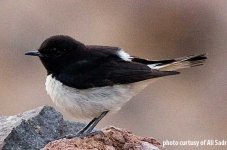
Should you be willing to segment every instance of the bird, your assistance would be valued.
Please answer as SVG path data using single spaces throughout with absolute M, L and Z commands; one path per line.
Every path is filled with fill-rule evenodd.
M 67 112 L 78 119 L 83 119 L 91 121 L 77 133 L 79 135 L 92 133 L 93 130 L 103 117 L 107 115 L 110 112 L 116 112 L 127 102 L 133 97 L 145 88 L 153 81 L 158 78 L 180 74 L 177 70 L 197 66 L 203 65 L 207 58 L 206 54 L 192 55 L 175 59 L 157 60 L 149 60 L 134 56 L 132 56 L 119 47 L 92 45 L 86 45 L 67 35 L 54 35 L 43 41 L 40 47 L 36 50 L 26 52 L 25 55 L 38 56 L 40 59 L 47 72 L 47 75 L 45 84 L 47 93 L 51 98 L 54 104 L 62 110 Z

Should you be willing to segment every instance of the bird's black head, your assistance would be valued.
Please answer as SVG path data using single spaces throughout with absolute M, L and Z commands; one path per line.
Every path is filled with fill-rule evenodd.
M 62 35 L 55 35 L 57 36 L 53 36 L 47 39 L 43 42 L 38 50 L 34 51 L 30 51 L 26 53 L 25 54 L 25 55 L 36 56 L 40 57 L 41 60 L 43 64 L 47 70 L 48 74 L 53 73 L 58 73 L 64 69 L 67 65 L 80 59 L 85 51 L 85 45 L 68 36 Z

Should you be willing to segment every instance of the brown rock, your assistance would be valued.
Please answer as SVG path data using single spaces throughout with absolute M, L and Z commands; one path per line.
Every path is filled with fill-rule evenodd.
M 165 148 L 157 141 L 153 138 L 147 137 L 143 137 L 137 136 L 125 130 L 116 128 L 117 127 L 111 127 L 104 129 L 100 132 L 94 135 L 81 138 L 75 137 L 77 138 L 69 139 L 62 139 L 50 142 L 51 143 L 47 144 L 43 150 L 86 150 L 90 149 L 95 150 L 165 150 Z

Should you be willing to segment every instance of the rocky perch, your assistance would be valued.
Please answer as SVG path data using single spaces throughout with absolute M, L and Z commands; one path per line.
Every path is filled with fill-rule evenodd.
M 77 122 L 72 122 L 64 120 L 62 115 L 53 108 L 48 106 L 43 106 L 30 111 L 25 112 L 14 116 L 4 116 L 0 117 L 0 149 L 7 150 L 37 150 L 41 149 L 46 150 L 85 150 L 87 149 L 104 150 L 161 150 L 165 149 L 155 139 L 146 137 L 141 137 L 134 135 L 128 131 L 120 129 L 113 127 L 106 128 L 94 135 L 89 136 L 80 138 L 78 137 L 71 139 L 60 139 L 67 135 L 75 135 L 80 129 L 84 127 L 84 124 Z

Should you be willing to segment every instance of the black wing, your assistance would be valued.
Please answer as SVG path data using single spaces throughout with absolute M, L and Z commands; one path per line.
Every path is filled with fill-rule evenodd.
M 131 62 L 125 61 L 120 58 L 116 54 L 117 49 L 111 49 L 111 47 L 106 51 L 106 47 L 96 47 L 95 46 L 96 50 L 90 48 L 91 50 L 89 58 L 74 63 L 66 68 L 63 73 L 58 74 L 53 76 L 63 83 L 68 86 L 80 89 L 85 89 L 95 87 L 111 86 L 115 84 L 125 84 L 132 83 L 148 79 L 160 77 L 165 76 L 178 74 L 178 72 L 172 71 L 160 71 L 151 69 L 146 65 L 139 63 L 135 62 Z

